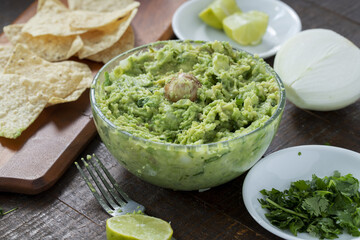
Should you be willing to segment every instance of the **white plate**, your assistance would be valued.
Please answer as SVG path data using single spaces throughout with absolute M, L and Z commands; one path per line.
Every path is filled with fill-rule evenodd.
M 213 28 L 204 23 L 198 16 L 199 13 L 208 6 L 211 1 L 207 0 L 190 0 L 179 7 L 173 16 L 172 25 L 173 30 L 177 37 L 182 40 L 186 39 L 211 41 L 216 40 L 223 41 L 227 41 L 236 48 L 242 49 L 250 53 L 259 55 L 260 57 L 265 58 L 269 57 L 275 54 L 283 43 L 301 30 L 301 23 L 300 19 L 294 10 L 284 3 L 278 0 L 237 0 L 237 4 L 244 12 L 252 10 L 257 10 L 265 12 L 269 15 L 269 25 L 261 43 L 256 46 L 243 46 L 228 38 L 224 32 Z
M 326 176 L 332 175 L 336 169 L 343 175 L 350 173 L 356 178 L 360 179 L 360 154 L 346 149 L 336 147 L 319 145 L 308 145 L 306 146 L 301 146 L 284 149 L 269 155 L 258 162 L 248 173 L 244 181 L 243 188 L 243 197 L 245 205 L 251 216 L 262 226 L 269 231 L 278 236 L 288 240 L 317 239 L 312 237 L 306 233 L 300 233 L 296 238 L 289 230 L 282 230 L 272 225 L 265 217 L 266 209 L 262 209 L 260 204 L 257 199 L 264 197 L 259 191 L 263 189 L 270 190 L 274 188 L 282 191 L 289 188 L 291 182 L 299 180 L 311 180 L 313 173 L 322 178 Z M 355 238 L 345 233 L 339 236 L 341 240 L 350 239 Z M 299 151 L 301 154 L 299 157 Z

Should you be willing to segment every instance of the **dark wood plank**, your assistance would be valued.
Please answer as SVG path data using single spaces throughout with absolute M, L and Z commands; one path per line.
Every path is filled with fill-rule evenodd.
M 0 32 L 2 32 L 2 28 L 7 25 L 11 24 L 15 20 L 16 16 L 18 16 L 27 8 L 34 2 L 30 0 L 19 0 L 15 1 L 11 0 L 2 0 L 1 3 L 1 7 L 2 9 L 6 9 L 6 12 L 1 11 L 0 20 Z
M 0 239 L 86 239 L 86 236 L 98 236 L 97 239 L 105 239 L 105 231 L 104 226 L 96 223 L 83 215 L 79 214 L 65 203 L 56 198 L 50 194 L 42 194 L 35 196 L 31 196 L 19 195 L 7 193 L 0 194 L 0 203 L 4 208 L 10 205 L 13 205 L 19 208 L 13 214 L 4 216 L 1 220 L 0 229 Z M 4 201 L 8 202 L 5 205 Z
M 99 138 L 95 137 L 80 156 L 95 153 L 105 159 L 106 166 L 130 197 L 146 206 L 148 214 L 170 221 L 174 230 L 174 236 L 179 240 L 197 240 L 270 239 L 279 239 L 256 223 L 251 217 L 245 208 L 242 198 L 242 186 L 245 174 L 224 185 L 202 192 L 178 192 L 157 187 L 140 180 L 121 167 L 109 153 Z M 29 196 L 18 194 L 0 193 L 0 206 L 7 210 L 18 205 L 19 209 L 1 219 L 0 230 L 0 238 L 5 235 L 5 239 L 55 239 L 64 236 L 74 239 L 105 239 L 105 220 L 109 217 L 99 206 L 82 180 L 75 167 L 71 166 L 61 179 L 50 189 L 36 196 Z M 301 110 L 288 102 L 277 134 L 265 155 L 287 147 L 306 144 L 328 144 L 346 148 L 360 152 L 360 101 L 348 107 L 337 111 L 327 112 L 320 112 Z M 315 1 L 311 0 L 302 1 L 290 0 L 285 0 L 285 2 L 295 9 L 302 19 L 303 29 L 318 27 L 332 29 L 342 34 L 359 46 L 360 35 L 357 20 L 351 16 L 350 12 L 355 13 L 360 11 L 360 7 L 353 0 L 341 1 L 342 7 L 335 11 L 336 2 L 332 0 Z M 272 65 L 273 58 L 266 60 Z M 42 232 L 48 233 L 46 237 Z M 349 12 L 343 12 L 348 8 Z
M 360 15 L 358 11 L 360 7 L 360 2 L 357 0 L 345 0 L 347 4 L 344 4 L 344 1 L 332 0 L 323 1 L 311 0 L 305 0 L 323 8 L 333 12 L 337 14 L 342 18 L 346 18 L 357 23 L 358 24 L 360 24 Z
M 360 121 L 360 115 L 359 113 L 360 103 L 358 100 L 356 103 L 342 110 L 330 112 L 321 112 L 305 111 L 297 108 L 289 102 L 286 107 L 282 121 L 285 124 L 281 124 L 278 133 L 271 146 L 276 146 L 274 150 L 278 150 L 286 147 L 307 144 L 318 144 L 322 145 L 326 144 L 346 148 L 355 151 L 360 151 L 360 131 L 358 122 Z
M 287 0 L 283 1 L 293 8 L 298 14 L 301 20 L 303 29 L 321 28 L 330 29 L 342 35 L 347 38 L 359 47 L 360 45 L 360 38 L 359 23 L 351 18 L 345 17 L 334 11 L 323 7 L 319 7 L 314 3 L 308 1 Z M 354 13 L 358 13 L 359 4 L 353 4 L 356 1 L 348 0 L 346 1 L 337 1 L 339 5 L 342 5 L 342 8 L 351 9 Z M 318 4 L 321 2 L 322 6 L 329 6 L 335 1 L 329 0 L 323 1 L 319 1 L 313 0 Z

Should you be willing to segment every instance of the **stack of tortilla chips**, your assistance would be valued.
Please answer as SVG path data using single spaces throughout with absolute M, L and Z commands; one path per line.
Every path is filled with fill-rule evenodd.
M 15 24 L 4 27 L 4 33 L 12 45 L 0 45 L 0 136 L 8 138 L 16 138 L 35 120 L 45 107 L 61 103 L 77 100 L 90 85 L 92 80 L 92 72 L 86 64 L 73 61 L 64 61 L 73 56 L 83 59 L 88 59 L 105 63 L 115 56 L 134 47 L 134 35 L 130 24 L 136 13 L 139 3 L 132 0 L 68 0 L 69 9 L 58 0 L 38 0 L 37 14 L 24 24 Z

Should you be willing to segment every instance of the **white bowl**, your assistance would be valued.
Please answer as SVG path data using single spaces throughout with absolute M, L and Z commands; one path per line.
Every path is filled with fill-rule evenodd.
M 306 233 L 298 233 L 297 237 L 292 234 L 289 230 L 282 230 L 272 225 L 264 215 L 268 210 L 263 209 L 257 199 L 263 198 L 263 195 L 259 191 L 263 189 L 269 190 L 275 188 L 281 191 L 290 188 L 290 183 L 299 180 L 311 180 L 313 173 L 321 178 L 332 175 L 335 170 L 339 171 L 341 175 L 352 174 L 355 178 L 360 179 L 360 154 L 356 152 L 341 148 L 322 145 L 305 145 L 284 149 L 271 154 L 259 161 L 248 173 L 244 181 L 243 188 L 243 197 L 245 205 L 251 216 L 262 226 L 269 231 L 278 236 L 288 240 L 317 239 Z M 350 235 L 344 233 L 337 238 L 341 240 L 356 239 Z
M 260 57 L 265 58 L 275 55 L 283 43 L 301 30 L 301 22 L 299 17 L 293 9 L 281 1 L 275 0 L 237 0 L 237 4 L 244 12 L 252 10 L 257 10 L 265 12 L 269 15 L 269 24 L 266 32 L 262 40 L 261 44 L 254 46 L 243 46 L 230 39 L 222 30 L 218 30 L 211 27 L 204 23 L 198 16 L 199 13 L 209 5 L 211 1 L 207 0 L 190 0 L 179 7 L 173 16 L 172 25 L 173 30 L 177 37 L 182 40 L 188 39 L 193 40 L 197 40 L 214 41 L 212 40 L 228 41 L 232 46 L 246 51 L 252 54 L 258 54 Z

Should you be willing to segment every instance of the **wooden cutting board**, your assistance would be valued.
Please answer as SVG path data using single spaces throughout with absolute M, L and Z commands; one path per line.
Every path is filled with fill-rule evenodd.
M 92 119 L 91 109 L 89 99 L 89 92 L 86 91 L 79 100 L 75 102 L 62 104 L 47 108 L 42 113 L 37 119 L 18 139 L 12 140 L 0 137 L 0 191 L 7 192 L 13 192 L 29 194 L 37 194 L 47 189 L 53 185 L 73 162 L 96 133 L 96 129 Z M 136 46 L 141 45 L 159 40 L 165 40 L 170 39 L 173 35 L 171 24 L 172 17 L 177 8 L 187 0 L 137 0 L 141 3 L 137 14 L 131 25 L 134 29 Z M 34 2 L 27 10 L 18 17 L 14 23 L 24 23 L 36 13 L 37 2 Z M 101 68 L 101 64 L 89 61 L 81 61 L 88 64 L 92 70 L 94 75 Z M 0 43 L 7 43 L 6 37 L 2 34 L 0 37 Z

